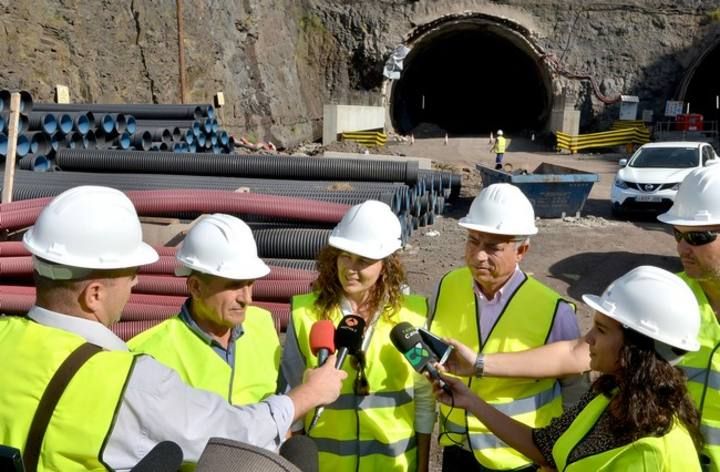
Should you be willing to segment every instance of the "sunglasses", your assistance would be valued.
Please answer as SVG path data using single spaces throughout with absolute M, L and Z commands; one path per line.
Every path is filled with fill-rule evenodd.
M 350 357 L 351 366 L 357 371 L 357 374 L 353 384 L 353 390 L 355 395 L 361 396 L 365 396 L 369 395 L 369 383 L 365 374 L 365 355 L 363 351 L 358 351 L 356 354 Z
M 700 246 L 708 244 L 716 240 L 720 232 L 712 231 L 699 231 L 681 232 L 674 228 L 673 229 L 673 233 L 677 243 L 684 239 L 690 246 Z

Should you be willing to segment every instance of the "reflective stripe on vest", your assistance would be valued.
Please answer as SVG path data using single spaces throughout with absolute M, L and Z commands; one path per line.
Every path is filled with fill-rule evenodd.
M 483 353 L 520 351 L 544 345 L 551 330 L 558 305 L 562 300 L 561 296 L 527 275 L 525 280 L 508 301 L 482 348 Z M 465 379 L 473 391 L 501 411 L 519 421 L 532 427 L 540 427 L 546 425 L 563 411 L 559 385 L 555 379 L 515 379 L 483 378 L 479 379 Z M 468 268 L 464 267 L 450 272 L 443 277 L 439 290 L 431 330 L 440 336 L 453 338 L 480 352 L 480 337 L 474 289 L 474 281 Z M 461 409 L 440 405 L 441 417 L 440 421 L 441 433 L 452 433 L 441 435 L 440 445 L 448 446 L 468 440 L 476 458 L 484 467 L 502 470 L 518 468 L 530 464 L 530 460 L 498 439 L 476 418 Z
M 244 334 L 235 341 L 235 357 L 234 368 L 230 367 L 206 342 L 197 335 L 177 316 L 170 319 L 134 337 L 127 343 L 133 351 L 150 354 L 161 363 L 175 370 L 188 385 L 216 393 L 236 405 L 245 405 L 257 402 L 276 392 L 280 350 L 279 340 L 270 312 L 257 307 L 249 306 L 246 310 L 243 326 Z
M 711 470 L 720 470 L 720 441 L 716 433 L 720 427 L 720 324 L 700 284 L 685 274 L 680 272 L 679 276 L 686 282 L 693 292 L 698 302 L 701 312 L 701 324 L 698 339 L 702 348 L 697 352 L 690 352 L 684 355 L 678 365 L 686 374 L 688 378 L 688 390 L 701 415 L 701 430 L 704 434 L 705 444 L 703 454 L 709 458 L 712 463 Z
M 112 429 L 123 392 L 134 362 L 134 355 L 124 351 L 102 351 L 91 358 L 75 375 L 58 401 L 46 431 L 40 453 L 38 471 L 109 470 L 109 466 L 101 460 L 107 438 Z M 3 380 L 0 384 L 0 443 L 23 451 L 30 425 L 41 397 L 50 380 L 64 360 L 79 346 L 86 342 L 84 338 L 65 331 L 44 326 L 24 318 L 0 316 L 0 356 L 3 368 Z
M 400 310 L 389 317 L 382 315 L 377 322 L 366 355 L 366 376 L 371 393 L 366 396 L 354 395 L 353 385 L 357 375 L 354 362 L 345 361 L 343 368 L 349 375 L 342 385 L 340 398 L 327 407 L 310 434 L 318 446 L 320 471 L 337 472 L 351 470 L 368 471 L 399 471 L 416 470 L 416 444 L 414 427 L 415 415 L 414 390 L 415 373 L 403 356 L 390 342 L 390 331 L 396 324 L 404 321 L 416 326 L 425 325 L 426 299 L 416 296 L 405 296 Z M 319 318 L 314 305 L 316 297 L 313 293 L 293 297 L 292 322 L 300 351 L 305 359 L 307 367 L 316 367 L 317 361 L 310 349 L 309 334 L 312 326 Z M 329 318 L 336 326 L 342 317 L 341 311 L 337 308 Z M 312 417 L 312 412 L 305 417 L 306 429 Z
M 551 451 L 557 470 L 578 472 L 593 471 L 601 472 L 641 470 L 648 471 L 700 471 L 700 464 L 690 435 L 683 426 L 676 422 L 668 433 L 661 437 L 646 437 L 619 447 L 579 459 L 568 464 L 568 458 L 579 442 L 583 440 L 609 405 L 610 399 L 600 393 L 576 416 L 571 424 L 556 441 Z

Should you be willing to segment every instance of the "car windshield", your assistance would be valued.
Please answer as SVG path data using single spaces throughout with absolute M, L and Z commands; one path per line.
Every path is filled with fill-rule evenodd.
M 699 162 L 699 157 L 697 148 L 647 148 L 639 150 L 638 154 L 633 158 L 629 164 L 630 167 L 643 168 L 690 168 L 698 166 Z

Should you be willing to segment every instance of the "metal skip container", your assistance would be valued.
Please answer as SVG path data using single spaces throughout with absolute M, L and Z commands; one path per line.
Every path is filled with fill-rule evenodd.
M 481 175 L 483 186 L 499 183 L 510 183 L 518 187 L 532 203 L 536 217 L 545 218 L 558 218 L 568 216 L 579 216 L 595 182 L 599 181 L 599 175 L 561 166 L 542 162 L 532 173 L 517 172 L 513 173 L 497 170 L 479 164 L 475 165 Z

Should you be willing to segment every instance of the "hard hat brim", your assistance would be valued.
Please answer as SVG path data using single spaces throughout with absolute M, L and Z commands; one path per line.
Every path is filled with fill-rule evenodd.
M 209 275 L 232 280 L 253 280 L 262 278 L 270 274 L 271 270 L 260 258 L 254 264 L 243 264 L 242 268 L 235 270 L 225 268 L 221 271 L 217 270 L 210 270 L 206 267 L 197 266 L 178 259 L 183 265 L 175 269 L 175 276 L 189 276 L 194 271 Z
M 333 247 L 368 259 L 379 260 L 386 258 L 400 249 L 402 245 L 399 239 L 395 244 L 391 245 L 370 247 L 368 244 L 364 244 L 344 238 L 336 236 L 330 236 L 328 240 L 328 244 Z
M 499 229 L 495 227 L 470 223 L 468 221 L 468 217 L 463 217 L 458 222 L 459 226 L 471 230 L 479 231 L 484 233 L 508 236 L 531 236 L 538 233 L 538 229 L 534 226 L 531 228 L 523 228 L 522 231 Z
M 36 246 L 33 242 L 32 234 L 33 228 L 30 228 L 23 238 L 23 246 L 35 256 L 57 264 L 68 265 L 81 268 L 102 270 L 109 269 L 121 269 L 141 266 L 150 264 L 159 260 L 159 255 L 151 246 L 143 242 L 132 253 L 116 259 L 104 259 L 101 257 L 84 257 L 72 256 L 72 261 L 69 261 L 67 255 L 58 255 Z
M 648 337 L 673 347 L 687 351 L 694 352 L 700 350 L 700 345 L 697 339 L 691 340 L 686 344 L 682 344 L 668 336 L 654 332 L 645 328 L 632 320 L 628 319 L 621 313 L 613 313 L 603 306 L 601 296 L 590 294 L 584 294 L 582 297 L 583 302 L 591 308 L 620 323 L 624 326 Z
M 682 218 L 678 217 L 674 215 L 669 211 L 657 216 L 657 220 L 663 223 L 675 226 L 708 226 L 720 224 L 720 223 L 717 219 L 711 220 L 701 220 Z

